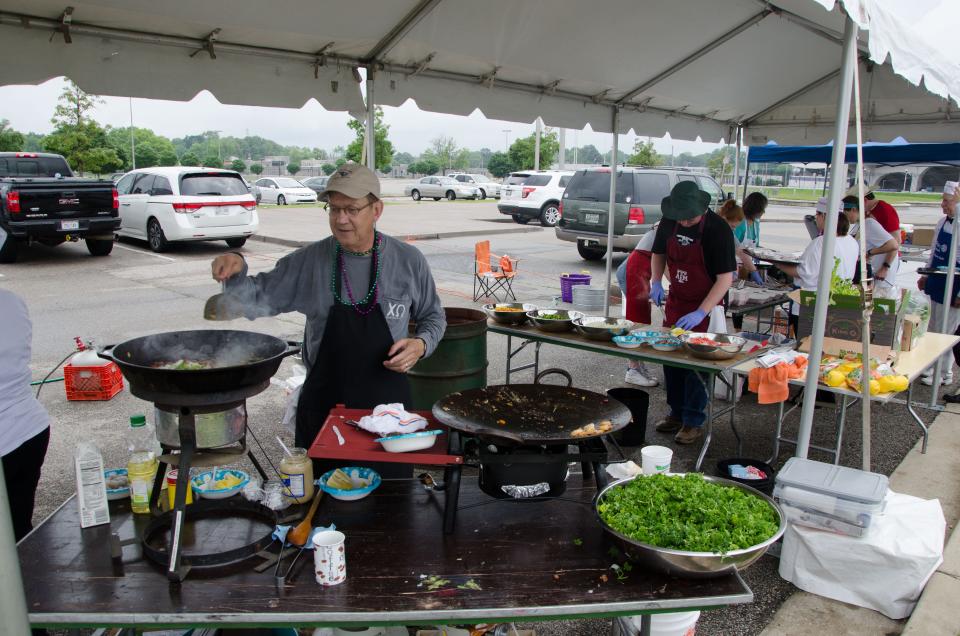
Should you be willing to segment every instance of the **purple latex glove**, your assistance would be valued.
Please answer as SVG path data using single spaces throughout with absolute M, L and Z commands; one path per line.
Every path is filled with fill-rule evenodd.
M 661 282 L 659 281 L 652 281 L 649 296 L 649 300 L 658 306 L 662 306 L 665 296 L 665 292 Z
M 758 285 L 763 286 L 764 284 L 762 277 L 760 276 L 759 272 L 755 271 L 750 273 L 749 279 Z
M 676 323 L 676 327 L 689 331 L 695 328 L 705 319 L 707 314 L 700 308 L 681 317 Z

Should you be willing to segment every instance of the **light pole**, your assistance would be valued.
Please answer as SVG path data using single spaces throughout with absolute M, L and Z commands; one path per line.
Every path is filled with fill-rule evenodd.
M 135 150 L 134 131 L 133 120 L 132 101 L 132 97 L 129 98 L 130 126 L 130 137 L 131 153 L 132 169 L 136 169 L 136 159 Z
M 513 131 L 510 129 L 505 129 L 501 131 L 505 133 L 505 152 L 509 152 L 509 133 Z

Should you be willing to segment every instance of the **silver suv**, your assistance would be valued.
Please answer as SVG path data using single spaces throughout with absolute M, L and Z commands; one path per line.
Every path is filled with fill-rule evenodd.
M 661 201 L 679 181 L 688 180 L 695 181 L 699 188 L 711 195 L 711 206 L 714 210 L 726 198 L 722 188 L 712 177 L 681 168 L 660 167 L 653 168 L 618 166 L 613 246 L 615 251 L 627 252 L 633 249 L 639 240 L 661 217 Z M 555 229 L 557 239 L 576 243 L 580 256 L 587 260 L 599 260 L 606 252 L 611 167 L 598 167 L 578 171 L 569 182 L 563 194 L 560 220 Z
M 573 171 L 543 170 L 541 171 L 520 171 L 511 173 L 505 181 L 501 191 L 501 197 L 498 207 L 499 213 L 511 216 L 516 223 L 525 224 L 537 218 L 543 227 L 554 227 L 560 219 L 560 201 L 568 182 L 573 175 Z

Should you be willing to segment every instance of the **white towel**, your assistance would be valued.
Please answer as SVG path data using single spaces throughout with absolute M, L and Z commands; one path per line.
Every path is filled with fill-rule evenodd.
M 381 404 L 374 408 L 372 415 L 365 416 L 359 420 L 358 424 L 360 428 L 383 437 L 387 435 L 413 433 L 426 428 L 428 423 L 426 419 L 419 415 L 405 411 L 402 403 Z

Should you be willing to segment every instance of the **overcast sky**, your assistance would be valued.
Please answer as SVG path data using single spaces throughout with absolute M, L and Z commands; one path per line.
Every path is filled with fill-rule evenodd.
M 222 105 L 210 94 L 204 91 L 188 103 L 133 98 L 133 121 L 136 126 L 150 129 L 169 138 L 201 133 L 208 130 L 219 130 L 223 136 L 259 135 L 285 145 L 296 145 L 328 149 L 349 143 L 354 135 L 346 126 L 349 114 L 327 111 L 313 101 L 299 109 Z M 503 151 L 507 142 L 533 133 L 533 125 L 487 119 L 479 111 L 468 117 L 424 112 L 409 102 L 398 108 L 384 107 L 385 117 L 395 149 L 417 155 L 429 146 L 431 140 L 442 134 L 453 138 L 459 146 L 474 149 L 487 147 L 494 151 Z M 8 119 L 14 129 L 24 132 L 49 133 L 52 129 L 50 119 L 63 85 L 63 78 L 57 78 L 38 86 L 0 86 L 0 119 Z M 126 98 L 104 97 L 104 103 L 96 108 L 94 117 L 101 125 L 128 126 L 130 121 L 130 101 Z M 567 147 L 593 144 L 602 152 L 609 151 L 612 141 L 611 134 L 593 132 L 588 130 L 567 132 Z M 715 144 L 669 140 L 654 139 L 657 151 L 666 155 L 687 151 L 695 153 L 708 152 L 719 146 Z M 620 148 L 630 151 L 636 137 L 631 134 L 620 138 Z

